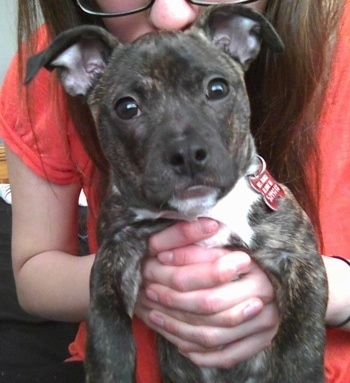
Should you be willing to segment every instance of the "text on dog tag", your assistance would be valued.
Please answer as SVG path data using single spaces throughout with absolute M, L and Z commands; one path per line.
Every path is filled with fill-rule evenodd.
M 252 188 L 262 195 L 265 202 L 271 209 L 275 211 L 278 210 L 278 199 L 284 197 L 285 193 L 281 185 L 275 181 L 271 175 L 266 169 L 265 163 L 264 162 L 257 175 L 253 175 L 249 177 L 249 181 Z

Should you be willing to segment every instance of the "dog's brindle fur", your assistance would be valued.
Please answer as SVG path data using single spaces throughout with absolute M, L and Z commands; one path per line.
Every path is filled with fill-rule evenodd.
M 248 183 L 249 175 L 257 170 L 255 145 L 249 130 L 250 110 L 244 82 L 244 72 L 257 55 L 261 44 L 265 44 L 273 51 L 282 51 L 283 44 L 269 23 L 258 13 L 246 7 L 230 5 L 219 5 L 210 8 L 188 32 L 160 32 L 147 35 L 128 45 L 123 45 L 104 30 L 90 26 L 78 27 L 59 36 L 48 49 L 29 60 L 27 78 L 28 83 L 41 67 L 58 70 L 61 81 L 69 93 L 86 97 L 96 122 L 100 142 L 110 166 L 110 187 L 100 215 L 98 235 L 100 245 L 91 276 L 91 303 L 88 318 L 88 339 L 86 369 L 88 383 L 130 383 L 135 381 L 135 348 L 131 330 L 131 320 L 141 281 L 140 264 L 147 251 L 147 243 L 150 235 L 173 223 L 175 219 L 195 219 L 200 216 L 211 216 L 221 222 L 221 233 L 201 244 L 245 249 L 266 272 L 274 285 L 281 318 L 279 330 L 270 347 L 248 360 L 226 369 L 200 369 L 180 354 L 174 346 L 163 338 L 159 338 L 159 356 L 162 375 L 165 383 L 324 383 L 323 354 L 325 338 L 324 321 L 327 298 L 327 285 L 323 266 L 309 220 L 286 187 L 286 196 L 278 200 L 279 207 L 275 212 L 265 204 L 261 195 L 252 190 Z

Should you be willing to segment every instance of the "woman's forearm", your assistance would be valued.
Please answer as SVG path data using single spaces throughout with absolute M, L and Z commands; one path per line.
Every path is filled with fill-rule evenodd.
M 85 319 L 89 302 L 89 280 L 92 264 L 94 259 L 94 255 L 80 257 L 70 255 L 60 251 L 48 251 L 34 256 L 27 261 L 16 274 L 16 283 L 19 302 L 24 309 L 32 314 L 52 320 L 67 321 L 80 321 Z
M 329 288 L 329 297 L 326 318 L 326 323 L 331 326 L 335 326 L 341 323 L 345 320 L 350 317 L 350 267 L 344 262 L 336 258 L 324 256 L 323 259 L 327 272 Z M 340 328 L 350 331 L 350 321 Z

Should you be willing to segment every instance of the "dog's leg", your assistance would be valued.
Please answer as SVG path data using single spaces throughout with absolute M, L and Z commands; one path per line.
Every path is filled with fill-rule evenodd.
M 88 331 L 86 365 L 86 383 L 133 383 L 135 379 L 135 346 L 131 326 L 133 313 L 141 282 L 141 260 L 147 251 L 148 239 L 151 234 L 168 225 L 169 221 L 160 221 L 159 224 L 140 223 L 126 226 L 119 230 L 111 230 L 104 238 L 96 257 L 91 276 L 91 299 L 88 317 Z
M 134 383 L 135 365 L 135 349 L 131 326 L 133 311 L 141 280 L 140 267 L 140 261 L 146 251 L 146 240 L 140 237 L 129 227 L 118 234 L 110 237 L 111 239 L 102 244 L 98 253 L 93 267 L 91 279 L 91 300 L 88 317 L 88 336 L 86 365 L 87 383 Z
M 86 370 L 88 383 L 133 383 L 135 372 L 135 348 L 131 328 L 132 316 L 141 281 L 140 263 L 147 250 L 147 239 L 145 233 L 129 226 L 116 233 L 106 236 L 106 241 L 102 243 L 93 267 L 91 279 L 91 301 L 88 319 L 88 336 Z
M 323 352 L 325 344 L 325 336 L 324 319 L 325 308 L 323 303 L 326 299 L 320 300 L 319 295 L 325 296 L 327 292 L 320 287 L 320 270 L 324 267 L 320 263 L 314 262 L 309 259 L 304 259 L 299 255 L 276 250 L 272 252 L 264 252 L 265 266 L 269 263 L 268 273 L 275 286 L 276 295 L 281 317 L 281 321 L 279 331 L 272 344 L 273 350 L 271 368 L 272 375 L 271 382 L 278 377 L 278 382 L 289 383 L 301 383 L 306 381 L 310 383 L 324 383 Z M 304 284 L 307 280 L 307 291 Z M 312 259 L 317 259 L 316 253 Z
M 113 383 L 111 382 L 132 383 L 135 381 L 135 349 L 134 342 L 131 331 L 131 318 L 124 312 L 118 314 L 112 306 L 112 301 L 118 305 L 115 298 L 108 298 L 100 296 L 92 301 L 89 313 L 88 326 L 88 336 L 86 352 L 87 352 L 85 366 L 87 383 Z

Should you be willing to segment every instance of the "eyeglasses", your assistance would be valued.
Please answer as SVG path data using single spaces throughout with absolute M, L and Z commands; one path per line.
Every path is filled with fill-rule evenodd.
M 82 11 L 88 14 L 99 17 L 116 17 L 129 15 L 137 13 L 148 9 L 154 4 L 155 0 L 128 0 L 120 1 L 116 0 L 110 3 L 111 10 L 108 12 L 104 12 L 99 8 L 94 0 L 76 0 L 77 4 Z M 222 3 L 241 4 L 255 3 L 258 0 L 218 0 L 214 1 L 204 0 L 187 0 L 192 4 L 203 6 L 208 6 Z

